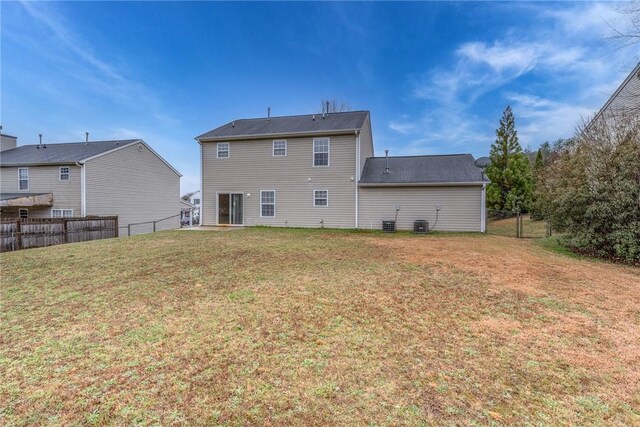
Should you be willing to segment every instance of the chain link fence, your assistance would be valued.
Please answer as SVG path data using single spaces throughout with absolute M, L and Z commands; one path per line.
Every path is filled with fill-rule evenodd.
M 507 237 L 526 238 L 543 238 L 551 236 L 551 229 L 547 221 L 543 219 L 533 219 L 529 213 L 525 214 L 512 211 L 498 210 L 493 210 L 489 209 L 487 212 L 487 234 L 498 235 Z

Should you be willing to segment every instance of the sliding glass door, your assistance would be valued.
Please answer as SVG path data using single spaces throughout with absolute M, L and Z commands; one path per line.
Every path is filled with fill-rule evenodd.
M 243 225 L 243 193 L 218 193 L 218 225 Z

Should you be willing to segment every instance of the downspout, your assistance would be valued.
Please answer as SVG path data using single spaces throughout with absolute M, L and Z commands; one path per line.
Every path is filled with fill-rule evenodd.
M 486 232 L 486 184 L 482 184 L 481 197 L 481 229 L 480 229 L 482 233 Z
M 85 163 L 79 162 L 75 162 L 76 166 L 80 167 L 81 171 L 81 216 L 84 217 L 86 216 L 86 174 Z
M 356 130 L 356 163 L 355 186 L 355 229 L 359 228 L 359 191 L 360 169 L 360 131 Z
M 203 226 L 204 203 L 203 178 L 204 173 L 203 164 L 203 148 L 202 144 L 200 140 L 196 139 L 200 147 L 200 196 L 199 219 L 199 226 Z

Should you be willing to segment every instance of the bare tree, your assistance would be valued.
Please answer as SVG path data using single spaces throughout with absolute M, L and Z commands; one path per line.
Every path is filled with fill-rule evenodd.
M 331 100 L 322 98 L 321 101 L 321 109 L 320 113 L 335 113 L 342 112 L 351 111 L 351 108 L 348 102 L 344 101 L 339 101 L 335 98 Z
M 617 12 L 628 17 L 628 21 L 624 27 L 618 27 L 608 24 L 614 33 L 609 39 L 619 43 L 618 49 L 625 48 L 640 43 L 640 0 L 633 0 L 631 1 L 624 2 L 615 8 Z

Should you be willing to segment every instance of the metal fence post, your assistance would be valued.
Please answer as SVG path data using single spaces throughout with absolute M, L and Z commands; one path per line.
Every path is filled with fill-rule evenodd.
M 155 234 L 156 230 L 156 222 L 154 219 L 153 224 L 153 231 Z
M 128 236 L 131 236 L 131 224 L 129 224 L 127 225 L 128 231 Z

